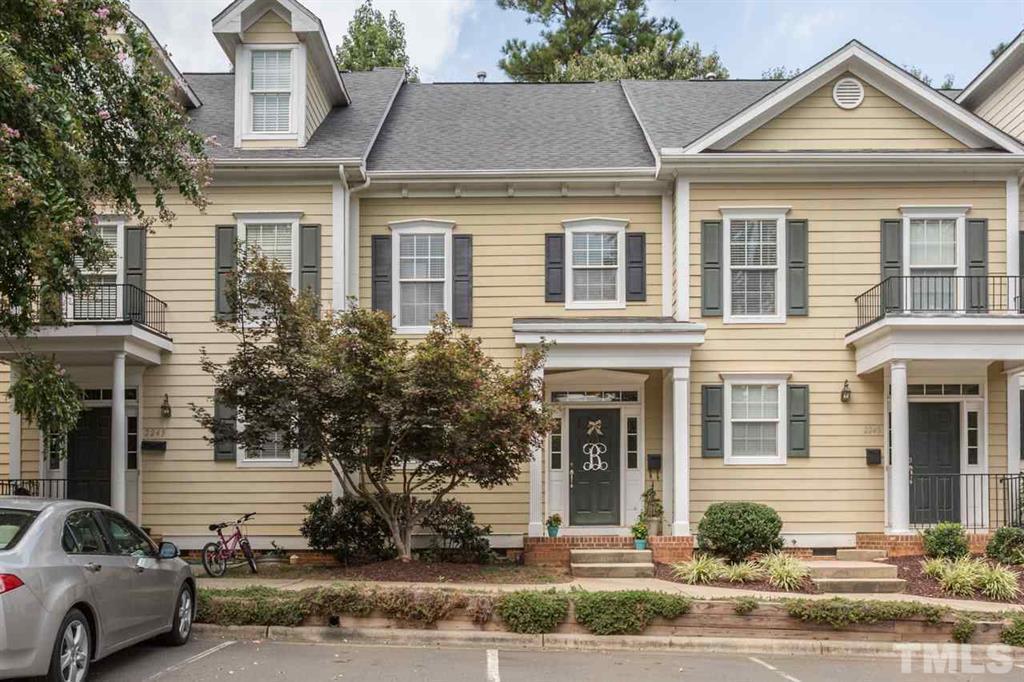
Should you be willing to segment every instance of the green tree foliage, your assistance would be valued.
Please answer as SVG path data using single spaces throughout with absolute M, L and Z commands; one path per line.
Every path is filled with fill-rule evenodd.
M 31 357 L 18 340 L 31 330 L 42 308 L 50 321 L 59 322 L 60 306 L 52 304 L 79 284 L 82 271 L 110 257 L 90 227 L 98 221 L 97 210 L 122 215 L 140 225 L 174 218 L 165 197 L 175 192 L 201 208 L 208 171 L 203 139 L 186 128 L 187 116 L 172 94 L 172 81 L 162 70 L 146 29 L 135 20 L 121 0 L 20 0 L 4 3 L 0 18 L 0 332 L 19 353 L 20 380 L 11 388 L 15 410 L 53 434 L 72 429 L 79 413 L 78 391 L 56 361 Z M 145 203 L 154 202 L 156 216 L 147 214 L 139 185 L 147 186 Z
M 414 344 L 395 335 L 390 314 L 358 308 L 321 316 L 314 295 L 307 290 L 296 296 L 280 266 L 257 254 L 241 253 L 237 277 L 230 278 L 227 291 L 236 319 L 218 321 L 219 327 L 237 338 L 236 354 L 226 359 L 203 354 L 202 369 L 214 379 L 217 400 L 235 409 L 243 430 L 216 418 L 205 408 L 193 405 L 195 418 L 217 438 L 233 439 L 248 450 L 257 449 L 273 434 L 278 434 L 284 447 L 299 449 L 308 465 L 326 461 L 349 495 L 365 500 L 387 524 L 400 558 L 411 560 L 412 529 L 422 523 L 454 489 L 467 483 L 488 489 L 513 483 L 552 422 L 536 374 L 543 361 L 543 350 L 528 352 L 507 369 L 484 353 L 479 339 L 457 332 L 441 314 L 426 337 Z
M 532 43 L 519 39 L 507 40 L 502 49 L 503 56 L 498 65 L 514 81 L 611 80 L 625 78 L 650 79 L 677 79 L 702 78 L 710 74 L 719 79 L 729 76 L 716 52 L 703 54 L 698 43 L 683 41 L 683 32 L 674 18 L 650 18 L 645 0 L 496 0 L 499 8 L 526 12 L 528 23 L 540 23 L 543 27 L 540 41 Z
M 411 65 L 406 49 L 405 27 L 393 9 L 386 19 L 382 12 L 374 8 L 371 0 L 366 1 L 356 9 L 347 31 L 336 51 L 336 62 L 340 71 L 368 71 L 376 67 L 396 67 L 405 69 L 407 81 L 418 82 L 418 68 Z
M 801 73 L 801 69 L 797 68 L 788 69 L 785 65 L 781 65 L 762 71 L 762 78 L 768 80 L 788 80 L 797 76 Z
M 922 71 L 919 67 L 908 65 L 903 65 L 904 69 L 913 76 L 924 83 L 937 89 L 950 89 L 954 88 L 954 78 L 953 74 L 946 74 L 941 83 L 937 86 L 933 85 L 933 79 Z
M 1009 45 L 1009 43 L 1000 41 L 997 46 L 990 51 L 990 55 L 993 60 L 997 58 Z

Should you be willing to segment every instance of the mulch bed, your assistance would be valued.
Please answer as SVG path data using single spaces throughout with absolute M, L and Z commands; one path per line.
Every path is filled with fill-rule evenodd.
M 887 559 L 885 563 L 896 565 L 898 569 L 898 577 L 907 581 L 905 593 L 919 596 L 934 597 L 938 598 L 983 601 L 995 603 L 1011 603 L 1024 604 L 1024 571 L 1019 567 L 1009 567 L 1017 573 L 1018 583 L 1021 589 L 1021 593 L 1016 600 L 1008 601 L 1000 601 L 989 599 L 979 592 L 971 597 L 958 597 L 950 595 L 943 590 L 937 580 L 923 573 L 921 565 L 924 557 L 898 557 Z
M 716 581 L 706 584 L 709 586 L 742 590 L 754 590 L 764 592 L 770 592 L 786 594 L 808 594 L 817 592 L 810 578 L 806 578 L 801 589 L 795 591 L 783 590 L 770 584 L 766 580 L 762 580 L 739 583 L 734 583 L 726 581 Z M 656 578 L 664 580 L 684 584 L 684 582 L 673 575 L 671 566 L 663 564 L 656 564 Z
M 260 566 L 258 578 L 281 578 L 394 582 L 473 583 L 527 583 L 544 584 L 568 582 L 572 579 L 567 571 L 560 569 L 502 563 L 484 565 L 463 563 L 412 561 L 404 563 L 398 560 L 393 560 L 359 565 L 309 566 Z M 237 578 L 251 576 L 246 567 L 232 568 L 225 577 Z

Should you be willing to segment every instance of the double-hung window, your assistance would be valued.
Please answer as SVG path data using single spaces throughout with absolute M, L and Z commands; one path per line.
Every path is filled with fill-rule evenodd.
M 291 49 L 253 49 L 250 54 L 250 82 L 249 86 L 250 108 L 250 128 L 253 133 L 293 133 L 292 118 L 292 96 L 295 85 L 293 81 L 293 53 Z
M 625 307 L 625 236 L 626 220 L 596 218 L 565 221 L 567 262 L 566 276 L 567 308 L 596 309 Z
M 299 272 L 297 267 L 299 243 L 299 213 L 236 213 L 238 230 L 237 238 L 246 250 L 251 249 L 276 262 L 286 272 L 293 287 L 297 289 Z
M 278 432 L 272 432 L 268 438 L 264 439 L 259 448 L 245 448 L 240 445 L 238 447 L 238 457 L 240 465 L 259 466 L 292 466 L 297 465 L 297 450 L 288 448 L 284 445 L 282 434 Z
M 726 378 L 724 402 L 725 410 L 725 464 L 784 464 L 786 460 L 786 377 L 774 375 L 738 375 Z
M 910 212 L 905 214 L 904 228 L 906 243 L 907 263 L 906 267 L 908 299 L 911 311 L 948 311 L 956 309 L 958 292 L 957 275 L 962 274 L 963 218 L 951 216 L 923 216 Z
M 724 248 L 727 271 L 725 278 L 725 322 L 785 322 L 785 210 L 760 211 L 756 210 L 735 211 L 723 209 Z
M 123 223 L 119 221 L 114 223 L 102 223 L 95 226 L 94 231 L 103 243 L 105 251 L 104 258 L 90 269 L 83 269 L 84 264 L 81 258 L 76 257 L 76 266 L 81 269 L 84 281 L 83 287 L 70 301 L 69 311 L 71 319 L 82 320 L 102 320 L 117 319 L 121 309 L 118 304 L 121 293 L 116 285 L 123 283 Z
M 419 333 L 427 331 L 437 314 L 443 312 L 451 314 L 452 304 L 452 231 L 454 223 L 424 219 L 391 224 L 394 278 L 393 289 L 397 328 L 402 332 Z

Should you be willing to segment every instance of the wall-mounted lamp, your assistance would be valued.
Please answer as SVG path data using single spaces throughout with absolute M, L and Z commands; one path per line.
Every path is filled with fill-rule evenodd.
M 840 399 L 841 397 L 841 402 L 846 403 L 850 402 L 852 396 L 852 392 L 848 380 L 845 380 L 841 392 Z
M 172 409 L 169 400 L 168 394 L 165 393 L 161 407 L 161 416 L 164 418 L 170 418 L 172 415 Z

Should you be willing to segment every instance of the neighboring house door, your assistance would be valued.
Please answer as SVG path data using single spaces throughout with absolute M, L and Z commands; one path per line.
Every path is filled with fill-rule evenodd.
M 68 498 L 110 504 L 111 452 L 111 407 L 96 407 L 83 411 L 75 429 L 68 437 L 67 467 L 68 475 Z
M 570 476 L 570 526 L 599 525 L 620 525 L 620 411 L 615 409 L 569 409 Z
M 909 407 L 910 445 L 909 449 L 913 475 L 911 479 L 911 523 L 916 524 L 932 524 L 944 521 L 960 522 L 960 405 L 956 403 L 911 403 Z

